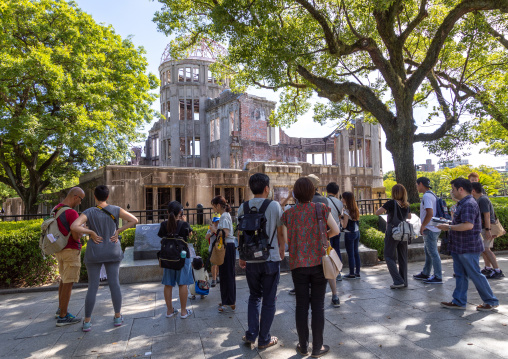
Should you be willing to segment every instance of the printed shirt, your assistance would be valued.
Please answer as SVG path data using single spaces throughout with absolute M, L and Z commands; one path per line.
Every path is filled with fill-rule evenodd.
M 458 202 L 457 205 L 456 211 L 453 218 L 452 225 L 468 222 L 473 224 L 474 226 L 472 230 L 464 231 L 456 231 L 450 230 L 450 238 L 449 249 L 450 251 L 458 254 L 471 253 L 480 253 L 484 251 L 483 241 L 480 235 L 481 229 L 481 223 L 479 207 L 475 199 L 470 194 Z
M 317 220 L 316 206 L 320 206 L 325 222 L 331 210 L 325 205 L 318 205 L 314 203 L 300 203 L 284 212 L 281 218 L 282 223 L 287 227 L 289 254 L 289 264 L 291 270 L 301 267 L 311 267 L 321 265 L 322 261 L 322 257 L 325 253 L 319 234 L 319 228 Z
M 66 219 L 70 227 L 75 220 L 79 217 L 78 213 L 73 209 L 69 209 L 65 211 Z M 74 249 L 81 250 L 81 241 L 75 241 L 71 234 L 69 237 L 68 242 L 64 249 Z M 69 232 L 63 225 L 59 219 L 57 219 L 57 222 L 59 230 L 64 236 L 68 236 Z M 55 215 L 60 207 L 65 205 L 61 203 L 54 208 Z

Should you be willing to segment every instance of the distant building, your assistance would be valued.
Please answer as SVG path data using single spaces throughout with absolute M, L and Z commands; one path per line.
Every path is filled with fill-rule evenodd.
M 495 167 L 493 168 L 499 172 L 508 172 L 508 162 L 506 162 L 504 166 L 501 166 Z
M 464 165 L 468 165 L 469 163 L 470 162 L 466 159 L 462 160 L 450 161 L 445 162 L 441 162 L 439 165 L 440 169 L 449 168 L 453 168 Z
M 418 169 L 419 170 L 425 172 L 434 172 L 435 170 L 435 165 L 433 164 L 431 159 L 427 159 L 425 164 L 420 164 L 416 165 Z

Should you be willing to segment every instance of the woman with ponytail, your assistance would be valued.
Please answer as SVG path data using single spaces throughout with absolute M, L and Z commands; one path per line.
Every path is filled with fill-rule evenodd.
M 188 290 L 187 286 L 194 284 L 190 258 L 188 253 L 183 269 L 178 270 L 163 268 L 163 273 L 162 284 L 164 284 L 164 296 L 167 307 L 167 318 L 173 317 L 179 311 L 172 306 L 172 295 L 173 287 L 179 285 L 179 294 L 181 310 L 180 318 L 185 319 L 192 314 L 192 309 L 186 309 Z M 172 235 L 176 235 L 181 237 L 186 241 L 192 230 L 189 224 L 182 219 L 183 211 L 183 206 L 177 201 L 173 201 L 168 204 L 168 220 L 161 223 L 161 227 L 157 235 L 162 238 Z
M 235 311 L 236 295 L 235 268 L 236 262 L 236 252 L 235 241 L 232 218 L 229 213 L 231 209 L 226 200 L 223 196 L 217 196 L 212 199 L 211 203 L 214 211 L 220 214 L 220 218 L 218 226 L 219 233 L 222 229 L 224 232 L 223 236 L 226 247 L 226 251 L 223 265 L 219 266 L 220 287 L 221 297 L 221 302 L 218 307 L 219 312 Z

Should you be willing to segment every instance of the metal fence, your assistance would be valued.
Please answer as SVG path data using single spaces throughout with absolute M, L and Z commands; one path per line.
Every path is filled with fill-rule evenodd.
M 212 208 L 184 208 L 184 215 L 186 216 L 186 220 L 192 225 L 201 224 L 208 224 L 214 212 Z M 161 209 L 157 210 L 140 210 L 128 211 L 138 218 L 140 224 L 160 223 L 167 219 L 168 215 L 166 209 Z M 359 209 L 361 215 L 370 214 L 374 214 L 376 210 L 384 204 L 389 199 L 370 199 L 366 200 L 358 200 L 357 202 Z M 5 216 L 0 216 L 0 221 L 16 221 L 36 219 L 49 217 L 49 213 L 47 214 L 13 215 Z M 235 221 L 238 207 L 232 207 L 230 214 L 234 222 Z

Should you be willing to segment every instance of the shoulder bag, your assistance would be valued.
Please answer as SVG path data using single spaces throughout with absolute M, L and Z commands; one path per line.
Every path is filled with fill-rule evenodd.
M 325 250 L 325 254 L 322 258 L 322 262 L 324 275 L 326 279 L 335 279 L 339 274 L 342 267 L 342 263 L 339 258 L 335 250 L 330 246 L 327 234 L 326 228 L 326 224 L 323 217 L 321 209 L 322 207 L 316 203 L 315 206 L 316 214 L 317 218 L 320 241 L 323 246 Z
M 216 238 L 214 242 L 213 241 L 212 250 L 210 256 L 210 261 L 212 265 L 223 265 L 226 251 L 225 241 L 224 243 L 225 234 L 224 229 L 219 229 L 221 230 L 218 230 Z
M 394 217 L 392 220 L 392 237 L 395 241 L 406 241 L 410 243 L 416 237 L 414 231 L 413 226 L 404 219 L 401 211 L 400 206 L 396 200 L 394 200 L 394 206 L 397 208 L 394 212 Z M 395 221 L 399 221 L 397 225 L 393 224 Z M 400 213 L 400 218 L 399 216 Z

